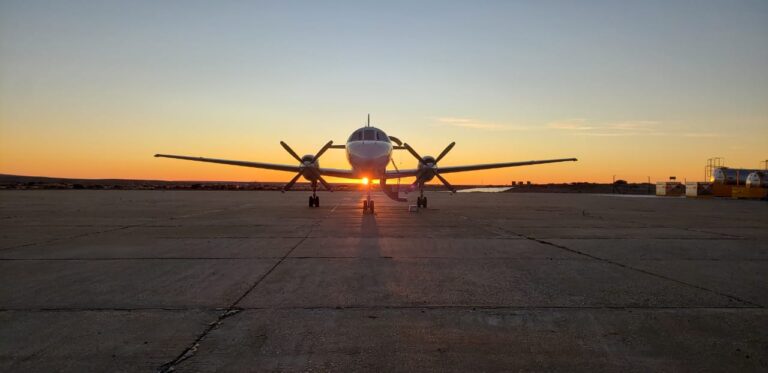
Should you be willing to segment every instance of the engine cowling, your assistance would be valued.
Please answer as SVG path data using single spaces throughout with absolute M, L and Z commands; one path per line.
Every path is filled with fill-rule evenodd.
M 433 167 L 435 164 L 435 157 L 427 155 L 422 158 L 422 162 L 418 162 L 417 168 L 419 171 L 419 180 L 426 182 L 430 181 L 434 178 L 434 174 Z

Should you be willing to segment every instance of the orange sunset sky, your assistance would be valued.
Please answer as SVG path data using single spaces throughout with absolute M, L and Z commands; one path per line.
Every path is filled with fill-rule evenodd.
M 768 7 L 765 1 L 710 1 L 374 2 L 341 2 L 49 1 L 4 1 L 0 3 L 0 173 L 79 178 L 127 178 L 183 180 L 288 181 L 292 174 L 255 169 L 154 158 L 152 154 L 161 153 L 291 164 L 296 163 L 278 144 L 283 139 L 299 153 L 315 153 L 328 139 L 340 144 L 372 114 L 372 124 L 412 145 L 419 153 L 436 155 L 452 140 L 458 144 L 440 165 L 577 157 L 578 162 L 453 174 L 448 179 L 455 184 L 504 184 L 513 181 L 552 182 L 610 182 L 613 176 L 631 181 L 662 180 L 674 175 L 679 179 L 703 180 L 705 159 L 719 155 L 731 166 L 757 168 L 768 156 Z M 331 150 L 322 157 L 321 166 L 348 168 L 343 150 Z M 396 151 L 395 161 L 401 169 L 414 167 L 416 162 L 406 151 Z

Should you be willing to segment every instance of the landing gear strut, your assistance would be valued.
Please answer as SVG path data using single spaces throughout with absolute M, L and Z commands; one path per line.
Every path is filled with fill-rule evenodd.
M 309 207 L 319 207 L 319 196 L 316 195 L 317 183 L 317 181 L 312 181 L 312 188 L 313 194 L 309 198 Z

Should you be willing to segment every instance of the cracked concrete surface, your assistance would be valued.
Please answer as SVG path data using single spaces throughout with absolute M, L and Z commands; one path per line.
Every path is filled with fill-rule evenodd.
M 0 370 L 7 371 L 432 371 L 554 370 L 559 371 L 766 371 L 768 365 L 768 209 L 764 202 L 651 198 L 569 194 L 430 194 L 430 209 L 409 213 L 404 206 L 377 195 L 377 215 L 362 215 L 359 193 L 323 193 L 321 209 L 306 208 L 306 193 L 126 191 L 4 191 L 0 193 Z

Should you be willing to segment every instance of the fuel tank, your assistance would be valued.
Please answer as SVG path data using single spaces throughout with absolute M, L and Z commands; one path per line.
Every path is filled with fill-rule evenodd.
M 745 183 L 747 187 L 751 188 L 754 187 L 761 187 L 768 188 L 768 172 L 764 171 L 755 171 L 757 172 L 750 173 L 747 178 Z
M 749 175 L 755 172 L 761 172 L 761 170 L 749 169 L 742 169 L 722 167 L 718 167 L 713 170 L 712 175 L 712 182 L 720 184 L 733 185 L 745 185 Z

